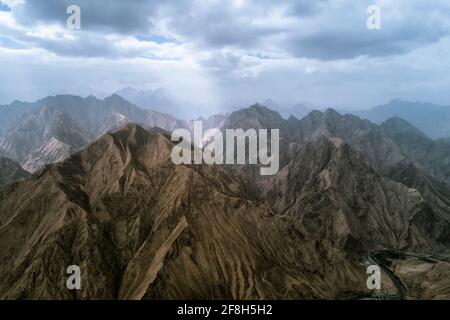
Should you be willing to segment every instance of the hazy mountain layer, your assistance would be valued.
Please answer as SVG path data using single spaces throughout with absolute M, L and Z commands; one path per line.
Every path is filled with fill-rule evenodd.
M 86 146 L 108 131 L 116 129 L 130 122 L 138 122 L 149 127 L 157 126 L 166 130 L 170 131 L 176 128 L 189 127 L 189 123 L 180 121 L 170 116 L 151 111 L 140 109 L 117 95 L 101 100 L 91 96 L 87 98 L 66 95 L 64 96 L 56 96 L 37 101 L 30 111 L 25 113 L 10 126 L 0 138 L 0 146 L 4 151 L 5 155 L 19 162 L 25 169 L 34 172 L 46 164 L 57 162 L 66 158 L 72 153 Z
M 150 110 L 171 115 L 179 119 L 188 120 L 200 117 L 204 113 L 200 106 L 197 106 L 187 101 L 181 102 L 169 93 L 166 89 L 162 88 L 151 90 L 139 90 L 129 87 L 116 91 L 116 94 L 138 106 L 143 109 Z
M 435 139 L 450 137 L 450 106 L 439 106 L 428 103 L 412 102 L 404 101 L 396 99 L 385 105 L 382 105 L 368 110 L 352 111 L 346 111 L 348 112 L 369 120 L 375 123 L 379 124 L 392 117 L 399 117 L 409 122 L 417 128 L 424 132 L 428 136 Z

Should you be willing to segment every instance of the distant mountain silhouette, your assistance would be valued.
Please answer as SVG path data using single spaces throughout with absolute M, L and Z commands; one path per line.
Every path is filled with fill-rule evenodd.
M 197 106 L 187 101 L 181 102 L 169 93 L 165 88 L 161 88 L 153 90 L 138 90 L 131 87 L 127 87 L 115 93 L 141 108 L 171 115 L 179 119 L 188 120 L 196 118 L 202 115 L 202 111 L 200 106 Z
M 282 117 L 286 119 L 292 116 L 296 117 L 296 118 L 300 119 L 304 117 L 311 111 L 318 108 L 313 105 L 306 102 L 300 102 L 291 107 L 283 107 L 278 104 L 274 101 L 272 99 L 268 98 L 263 102 L 259 104 L 262 105 L 278 112 L 279 112 Z
M 434 139 L 448 137 L 450 137 L 450 106 L 440 106 L 428 103 L 411 102 L 395 99 L 385 105 L 378 106 L 372 109 L 356 111 L 345 111 L 354 114 L 362 118 L 368 119 L 375 123 L 379 124 L 392 117 L 398 117 L 407 121 L 422 131 L 428 136 Z

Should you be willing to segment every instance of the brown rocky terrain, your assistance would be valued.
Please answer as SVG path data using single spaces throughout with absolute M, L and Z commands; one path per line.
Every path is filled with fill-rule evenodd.
M 50 166 L 37 176 L 23 183 L 13 185 L 2 190 L 0 197 L 1 208 L 0 233 L 2 246 L 0 265 L 2 273 L 7 275 L 0 285 L 2 298 L 251 298 L 331 298 L 358 286 L 358 262 L 348 260 L 341 254 L 330 252 L 331 244 L 302 234 L 291 224 L 291 218 L 276 215 L 267 203 L 252 198 L 238 180 L 230 176 L 221 167 L 198 167 L 174 166 L 168 156 L 172 145 L 165 135 L 149 133 L 137 125 L 130 125 L 115 134 L 109 134 L 63 163 Z M 65 288 L 65 268 L 71 264 L 78 264 L 83 271 L 82 290 L 74 294 Z M 354 275 L 343 282 L 339 270 Z M 324 280 L 327 272 L 331 272 L 330 280 Z M 25 190 L 35 190 L 30 196 Z
M 450 262 L 424 262 L 411 259 L 409 260 L 405 260 L 395 261 L 394 266 L 395 273 L 400 277 L 405 285 L 408 289 L 407 299 L 449 299 L 448 293 L 450 289 Z
M 260 177 L 256 166 L 174 165 L 169 157 L 173 146 L 169 136 L 159 129 L 147 130 L 138 125 L 130 124 L 115 132 L 106 134 L 83 150 L 72 155 L 65 161 L 47 166 L 27 180 L 9 185 L 0 190 L 0 274 L 0 298 L 5 299 L 256 299 L 335 299 L 358 298 L 372 294 L 366 287 L 366 256 L 373 250 L 395 249 L 437 254 L 448 252 L 450 245 L 448 212 L 445 201 L 437 203 L 436 198 L 446 199 L 446 193 L 437 194 L 434 181 L 427 181 L 427 197 L 415 186 L 417 179 L 407 185 L 401 181 L 407 174 L 389 176 L 390 169 L 403 163 L 405 157 L 395 143 L 376 126 L 331 112 L 313 114 L 301 120 L 293 118 L 285 120 L 263 108 L 253 107 L 231 115 L 224 126 L 281 128 L 281 165 L 277 176 Z M 70 291 L 66 287 L 66 267 L 74 264 L 80 266 L 82 275 L 81 290 Z M 434 286 L 427 286 L 427 294 L 408 292 L 413 297 L 450 297 L 444 286 L 437 286 L 439 293 L 433 294 Z M 441 268 L 434 268 L 430 280 L 445 276 Z

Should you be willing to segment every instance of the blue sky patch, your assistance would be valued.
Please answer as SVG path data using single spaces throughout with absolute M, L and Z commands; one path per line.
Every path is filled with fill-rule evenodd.
M 11 8 L 7 5 L 3 3 L 0 0 L 0 11 L 7 12 L 11 11 Z
M 140 41 L 154 42 L 159 44 L 171 42 L 175 42 L 173 38 L 169 38 L 159 35 L 153 35 L 149 34 L 147 35 L 141 34 L 143 35 L 137 35 L 136 38 L 137 39 Z
M 23 49 L 24 47 L 15 41 L 7 37 L 1 36 L 0 37 L 0 47 L 11 49 Z

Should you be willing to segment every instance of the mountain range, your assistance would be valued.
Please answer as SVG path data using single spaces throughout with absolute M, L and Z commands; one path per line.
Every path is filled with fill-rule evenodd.
M 383 251 L 416 253 L 428 256 L 428 260 L 408 259 L 393 255 L 390 265 L 406 286 L 406 298 L 450 298 L 450 268 L 446 258 L 450 253 L 450 230 L 449 143 L 443 140 L 433 140 L 402 118 L 390 118 L 379 125 L 351 114 L 343 115 L 332 109 L 310 112 L 300 119 L 291 115 L 286 119 L 277 112 L 257 104 L 230 114 L 208 118 L 206 128 L 229 129 L 280 129 L 280 170 L 275 176 L 260 176 L 258 166 L 238 165 L 175 165 L 169 156 L 174 145 L 170 138 L 170 131 L 177 127 L 191 130 L 192 122 L 178 120 L 168 115 L 141 109 L 116 94 L 103 100 L 92 97 L 56 96 L 22 114 L 2 136 L 0 146 L 6 155 L 23 163 L 33 158 L 45 163 L 30 178 L 5 185 L 0 191 L 0 274 L 0 299 L 353 299 L 396 295 L 396 282 L 383 273 L 383 291 L 375 293 L 366 288 L 366 267 L 371 253 Z M 82 272 L 82 290 L 70 291 L 65 286 L 67 265 L 79 265 Z M 431 260 L 433 256 L 445 257 L 440 260 Z M 417 281 L 418 276 L 428 281 Z
M 389 119 L 395 117 L 405 120 L 424 133 L 429 137 L 433 139 L 446 139 L 450 138 L 450 106 L 442 106 L 429 103 L 414 102 L 395 99 L 386 104 L 377 106 L 371 109 L 361 110 L 335 109 L 342 114 L 353 114 L 363 119 L 367 119 L 376 124 L 380 124 Z M 279 112 L 281 116 L 287 119 L 291 115 L 299 119 L 303 118 L 310 112 L 314 110 L 326 110 L 319 106 L 306 102 L 297 103 L 292 107 L 287 107 L 281 106 L 273 100 L 269 98 L 260 104 L 274 110 Z
M 34 103 L 22 104 L 17 112 L 13 113 L 16 103 L 6 107 L 9 124 L 2 127 L 2 133 L 0 137 L 0 148 L 4 155 L 20 163 L 25 170 L 35 172 L 46 164 L 60 161 L 66 158 L 72 153 L 86 146 L 108 131 L 117 129 L 129 122 L 138 122 L 149 127 L 157 126 L 169 131 L 177 128 L 190 126 L 187 122 L 180 121 L 171 116 L 148 110 L 141 109 L 117 95 L 113 95 L 102 100 L 91 96 L 84 98 L 68 95 L 60 95 L 45 98 Z
M 393 117 L 397 117 L 407 121 L 433 139 L 446 138 L 450 137 L 450 106 L 440 106 L 429 103 L 413 102 L 395 99 L 388 103 L 368 110 L 364 110 L 340 111 L 343 112 L 347 112 L 369 120 L 375 123 L 379 124 Z

